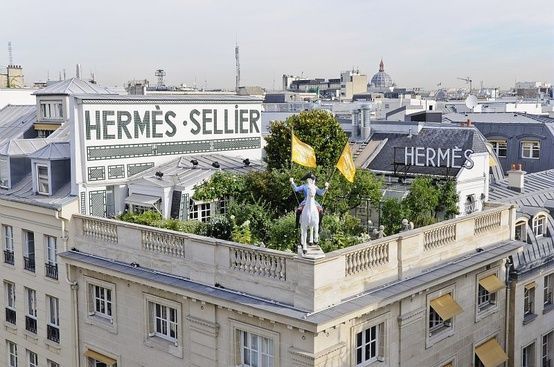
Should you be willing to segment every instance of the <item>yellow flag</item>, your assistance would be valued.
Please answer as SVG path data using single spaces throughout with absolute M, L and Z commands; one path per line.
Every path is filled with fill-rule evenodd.
M 310 145 L 303 143 L 293 132 L 292 137 L 292 161 L 304 166 L 309 167 L 316 168 L 316 158 L 314 150 Z
M 336 167 L 343 175 L 351 184 L 354 180 L 356 170 L 353 158 L 352 157 L 350 146 L 347 142 L 342 153 L 336 165 Z

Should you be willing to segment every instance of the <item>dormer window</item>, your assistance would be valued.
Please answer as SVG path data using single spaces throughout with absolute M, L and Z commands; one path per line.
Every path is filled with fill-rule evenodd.
M 538 141 L 522 141 L 521 144 L 521 158 L 535 159 L 539 159 L 540 157 L 540 142 Z
M 40 111 L 42 119 L 57 120 L 63 119 L 63 106 L 62 101 L 44 101 L 40 103 Z
M 546 228 L 546 217 L 543 215 L 539 215 L 532 219 L 534 220 L 532 224 L 533 228 L 533 232 L 535 235 L 535 237 L 540 237 L 544 236 Z
M 37 165 L 36 167 L 37 181 L 36 180 L 37 186 L 37 193 L 40 194 L 45 195 L 49 195 L 50 193 L 49 175 L 49 171 L 48 166 L 44 165 Z
M 6 157 L 0 157 L 0 187 L 4 188 L 8 188 L 9 186 L 9 171 L 8 158 Z

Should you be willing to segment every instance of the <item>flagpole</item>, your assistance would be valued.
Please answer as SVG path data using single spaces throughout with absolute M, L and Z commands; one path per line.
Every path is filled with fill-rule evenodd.
M 293 162 L 293 152 L 292 145 L 294 134 L 293 126 L 291 124 L 291 153 L 290 168 L 290 172 L 292 176 Z M 297 194 L 295 190 L 293 190 L 294 195 L 298 206 L 300 203 L 300 202 L 297 196 Z

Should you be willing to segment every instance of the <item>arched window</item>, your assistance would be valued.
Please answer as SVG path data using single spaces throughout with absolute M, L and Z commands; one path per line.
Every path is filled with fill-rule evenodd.
M 534 217 L 532 222 L 533 232 L 535 235 L 535 237 L 540 237 L 544 235 L 546 231 L 546 216 L 542 214 L 541 214 Z

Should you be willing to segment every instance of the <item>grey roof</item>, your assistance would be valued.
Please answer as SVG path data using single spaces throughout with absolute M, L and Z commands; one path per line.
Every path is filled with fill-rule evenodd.
M 43 195 L 38 195 L 33 191 L 32 178 L 31 173 L 30 173 L 10 189 L 0 189 L 0 199 L 34 205 L 51 209 L 60 209 L 65 205 L 77 199 L 77 196 L 70 196 L 71 188 L 70 190 L 71 185 L 69 182 L 54 193 L 55 194 L 49 196 Z
M 47 145 L 48 143 L 47 139 L 43 138 L 37 138 L 33 139 L 14 139 L 7 141 L 0 145 L 0 155 L 13 156 L 26 156 L 37 151 Z
M 91 95 L 84 94 L 75 96 L 77 99 L 87 103 L 117 104 L 120 103 L 145 103 L 149 102 L 158 103 L 184 103 L 203 103 L 201 102 L 215 103 L 219 102 L 226 103 L 232 102 L 241 103 L 261 103 L 263 99 L 250 96 L 244 96 L 221 94 L 204 94 L 164 95 Z
M 34 159 L 55 160 L 70 159 L 71 156 L 70 151 L 70 142 L 54 142 L 49 144 L 29 155 L 29 157 Z
M 11 139 L 22 137 L 25 132 L 31 128 L 36 121 L 36 105 L 8 105 L 1 109 L 0 110 L 0 142 L 2 142 Z
M 477 122 L 498 123 L 535 123 L 533 124 L 543 123 L 543 121 L 532 115 L 527 114 L 504 112 L 484 112 L 480 113 L 472 112 L 466 113 L 448 113 L 443 115 L 443 121 L 448 122 L 466 122 L 469 118 L 472 122 L 479 123 Z
M 61 81 L 48 86 L 33 93 L 35 95 L 66 95 L 89 94 L 96 94 L 113 95 L 114 93 L 107 88 L 76 78 L 73 78 Z
M 77 251 L 70 251 L 59 254 L 64 259 L 94 266 L 113 271 L 140 279 L 146 280 L 174 287 L 197 294 L 200 299 L 202 295 L 217 298 L 231 302 L 238 306 L 249 307 L 287 317 L 312 324 L 319 331 L 351 318 L 351 314 L 358 314 L 362 311 L 375 309 L 397 301 L 412 294 L 449 281 L 463 274 L 498 260 L 512 253 L 521 247 L 522 243 L 518 241 L 506 241 L 485 248 L 479 252 L 475 252 L 453 259 L 448 262 L 443 262 L 437 267 L 417 275 L 390 283 L 364 292 L 354 297 L 345 300 L 324 310 L 310 313 L 289 305 L 277 303 L 271 300 L 252 296 L 231 290 L 198 283 L 186 278 L 173 275 L 142 267 L 134 267 L 129 264 Z
M 514 258 L 514 266 L 516 270 L 521 271 L 529 270 L 536 266 L 553 259 L 554 255 L 554 224 L 553 212 L 547 208 L 553 209 L 554 199 L 554 169 L 545 171 L 526 174 L 524 177 L 524 187 L 522 193 L 508 188 L 508 178 L 490 184 L 489 192 L 489 201 L 518 204 L 519 208 L 520 217 L 530 218 L 540 212 L 551 213 L 547 215 L 546 230 L 546 236 L 536 237 L 531 229 L 532 222 L 529 222 L 527 233 L 527 238 L 530 243 L 526 244 L 522 252 L 518 253 Z
M 426 124 L 417 135 L 415 134 L 410 137 L 406 134 L 382 133 L 376 133 L 371 136 L 371 140 L 386 141 L 377 154 L 373 156 L 372 161 L 359 162 L 360 166 L 374 171 L 385 172 L 395 172 L 395 161 L 397 164 L 396 171 L 403 172 L 406 168 L 408 174 L 419 174 L 455 177 L 461 168 L 404 166 L 404 147 L 452 148 L 457 147 L 463 150 L 471 149 L 476 153 L 488 152 L 484 138 L 475 128 L 434 126 L 433 124 Z
M 250 165 L 246 166 L 243 162 L 243 157 L 235 157 L 218 154 L 204 154 L 202 155 L 189 155 L 180 157 L 171 161 L 144 171 L 135 175 L 130 178 L 129 183 L 144 183 L 145 181 L 156 186 L 167 187 L 179 186 L 183 188 L 191 188 L 210 178 L 215 172 L 222 171 L 242 174 L 250 171 L 261 170 L 262 166 L 261 162 L 256 160 L 251 160 Z M 197 160 L 198 164 L 195 169 L 191 163 L 191 160 Z M 159 171 L 163 173 L 163 177 L 159 178 L 154 174 Z M 216 168 L 211 165 L 215 162 L 219 162 L 220 167 Z

